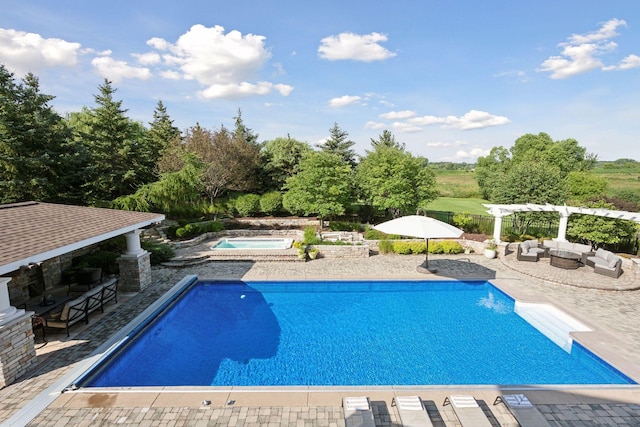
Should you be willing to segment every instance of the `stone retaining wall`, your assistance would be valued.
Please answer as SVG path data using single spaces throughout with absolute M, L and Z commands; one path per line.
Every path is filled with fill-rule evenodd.
M 326 258 L 356 258 L 369 257 L 370 253 L 368 245 L 312 245 L 319 249 L 319 257 Z
M 235 218 L 233 221 L 257 227 L 265 226 L 263 227 L 284 228 L 302 228 L 310 226 L 319 227 L 320 221 L 316 218 L 294 217 L 270 217 L 268 218 Z

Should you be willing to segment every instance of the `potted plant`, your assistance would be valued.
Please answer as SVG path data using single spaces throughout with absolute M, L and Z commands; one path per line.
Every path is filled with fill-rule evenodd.
M 309 248 L 308 255 L 311 260 L 315 260 L 317 258 L 319 251 L 317 248 L 314 247 L 310 249 Z
M 488 242 L 484 252 L 485 257 L 489 258 L 491 259 L 496 257 L 497 251 L 497 246 L 496 241 L 492 239 L 488 241 Z

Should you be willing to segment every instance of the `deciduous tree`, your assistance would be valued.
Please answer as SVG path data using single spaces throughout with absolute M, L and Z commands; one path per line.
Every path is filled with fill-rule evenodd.
M 337 215 L 343 215 L 352 198 L 352 170 L 350 165 L 344 162 L 342 157 L 332 153 L 312 151 L 306 154 L 300 165 L 300 171 L 295 175 L 287 179 L 285 187 L 286 191 L 283 197 L 283 205 L 290 213 L 308 215 L 315 214 L 324 219 Z
M 385 210 L 394 217 L 415 212 L 437 196 L 435 174 L 430 170 L 426 159 L 414 156 L 397 147 L 388 147 L 380 144 L 373 152 L 369 152 L 361 161 L 357 169 L 357 183 L 363 194 L 363 198 L 377 209 Z
M 638 225 L 633 221 L 617 219 L 591 215 L 574 214 L 570 216 L 567 231 L 567 236 L 589 243 L 594 249 L 605 244 L 616 244 L 635 235 L 638 231 Z M 614 209 L 613 205 L 601 201 L 597 202 L 586 203 L 588 207 L 610 209 Z

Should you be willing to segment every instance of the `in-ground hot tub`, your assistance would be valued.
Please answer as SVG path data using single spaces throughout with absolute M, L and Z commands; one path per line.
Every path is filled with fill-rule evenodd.
M 294 240 L 290 238 L 270 238 L 226 238 L 219 241 L 210 248 L 213 250 L 230 250 L 239 249 L 243 250 L 252 249 L 268 250 L 273 249 L 290 249 Z

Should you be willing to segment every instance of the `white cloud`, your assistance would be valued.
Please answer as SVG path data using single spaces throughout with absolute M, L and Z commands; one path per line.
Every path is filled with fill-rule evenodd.
M 640 68 L 640 56 L 632 54 L 624 58 L 619 64 L 607 66 L 602 68 L 604 71 L 623 70 L 627 70 L 636 68 Z
M 115 83 L 119 82 L 125 78 L 131 78 L 145 80 L 151 77 L 152 75 L 151 71 L 147 68 L 141 67 L 134 67 L 129 65 L 123 61 L 119 61 L 107 56 L 101 56 L 93 59 L 91 63 L 101 76 L 109 79 Z
M 183 79 L 196 81 L 206 87 L 199 93 L 202 97 L 210 99 L 215 98 L 248 96 L 253 95 L 264 95 L 275 90 L 285 97 L 293 90 L 292 86 L 261 81 L 256 83 L 251 82 L 257 75 L 271 55 L 264 45 L 265 37 L 251 34 L 244 35 L 235 29 L 227 33 L 222 26 L 206 27 L 199 24 L 193 26 L 174 43 L 155 37 L 148 40 L 146 44 L 160 52 L 163 66 L 168 68 L 159 75 L 174 79 L 178 72 Z
M 617 27 L 621 26 L 626 27 L 626 21 L 614 18 L 604 23 L 600 29 L 594 32 L 581 35 L 573 34 L 569 39 L 569 44 L 573 44 L 576 45 L 601 41 L 610 39 L 619 35 L 616 31 Z
M 386 127 L 387 126 L 383 123 L 373 121 L 369 121 L 365 124 L 365 128 L 374 129 L 382 129 Z
M 353 96 L 345 95 L 345 96 L 334 98 L 329 101 L 329 106 L 338 108 L 357 103 L 362 99 L 360 96 Z
M 179 80 L 183 77 L 182 76 L 179 72 L 171 70 L 166 70 L 168 71 L 163 71 L 159 73 L 162 78 L 173 80 Z
M 626 26 L 626 21 L 617 19 L 611 19 L 603 24 L 598 31 L 580 35 L 573 34 L 567 41 L 558 45 L 562 48 L 561 55 L 552 56 L 545 60 L 536 71 L 549 72 L 552 79 L 563 79 L 596 69 L 609 70 L 633 68 L 634 60 L 635 55 L 628 56 L 618 65 L 605 65 L 599 58 L 605 54 L 617 49 L 617 44 L 609 39 L 619 35 L 616 29 L 622 26 Z
M 621 62 L 619 66 L 619 69 L 625 70 L 626 69 L 639 68 L 640 66 L 640 56 L 632 54 L 624 58 Z
M 374 32 L 370 34 L 362 35 L 347 32 L 334 36 L 330 36 L 322 39 L 320 47 L 318 49 L 318 53 L 321 58 L 329 60 L 352 60 L 368 62 L 374 61 L 385 60 L 397 55 L 378 44 L 387 41 L 387 35 Z
M 139 54 L 133 54 L 133 55 L 141 65 L 153 65 L 157 64 L 161 62 L 161 58 L 159 54 L 154 52 L 149 52 L 151 53 Z
M 487 112 L 475 110 L 472 110 L 461 117 L 449 116 L 446 119 L 445 126 L 464 130 L 477 129 L 493 126 L 508 124 L 511 121 L 506 117 L 493 115 Z
M 389 120 L 398 120 L 407 119 L 413 117 L 416 113 L 413 111 L 408 110 L 405 110 L 401 111 L 393 111 L 379 115 L 381 116 L 379 117 Z
M 486 156 L 490 153 L 490 149 L 478 148 L 472 148 L 470 151 L 458 150 L 453 157 L 457 160 L 471 160 L 475 161 L 478 157 L 482 157 Z
M 441 148 L 454 147 L 458 147 L 468 145 L 468 143 L 464 141 L 445 142 L 441 141 L 438 141 L 434 142 L 428 142 L 425 146 L 432 148 Z
M 475 110 L 472 110 L 460 117 L 454 116 L 439 117 L 430 115 L 411 118 L 406 122 L 418 126 L 426 126 L 439 124 L 446 128 L 454 128 L 464 130 L 478 129 L 493 126 L 502 125 L 511 122 L 507 117 L 493 115 L 487 112 Z
M 0 28 L 0 58 L 3 64 L 17 75 L 22 76 L 29 72 L 37 72 L 47 67 L 64 66 L 71 67 L 76 65 L 81 46 L 79 43 L 75 43 L 56 38 L 44 38 L 38 34 Z
M 412 118 L 407 122 L 417 125 L 423 126 L 427 126 L 437 124 L 441 124 L 446 122 L 446 117 L 438 117 L 430 115 L 419 117 Z
M 279 91 L 282 96 L 288 96 L 293 89 L 293 87 L 286 85 L 279 84 L 275 85 L 269 82 L 258 82 L 256 85 L 248 82 L 243 82 L 239 83 L 217 84 L 211 85 L 198 93 L 203 98 L 207 99 L 228 98 L 236 98 L 253 95 L 264 95 L 269 93 L 273 90 Z
M 403 122 L 395 122 L 392 124 L 392 128 L 399 133 L 413 133 L 418 132 L 422 130 L 422 128 L 413 125 L 409 123 Z

